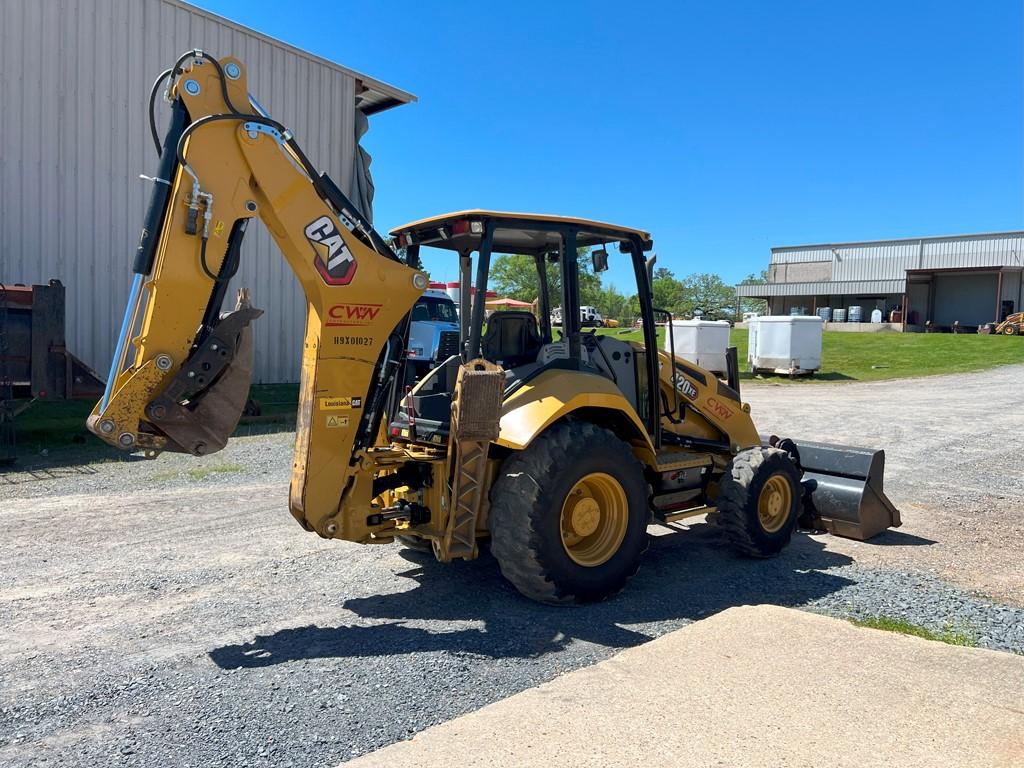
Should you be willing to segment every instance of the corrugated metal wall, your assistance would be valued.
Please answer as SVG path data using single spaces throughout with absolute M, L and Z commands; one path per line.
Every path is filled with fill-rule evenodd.
M 873 295 L 902 293 L 906 280 L 900 280 L 868 280 L 824 283 L 818 282 L 774 283 L 750 284 L 737 286 L 737 295 L 759 297 L 790 296 L 811 296 L 828 294 L 833 295 Z
M 1008 267 L 1021 267 L 1024 263 L 1024 232 L 990 234 L 875 242 L 772 248 L 771 264 L 780 264 L 831 261 L 833 265 L 832 279 L 836 281 L 877 280 L 903 280 L 907 270 L 932 269 Z
M 236 55 L 247 65 L 250 88 L 269 112 L 292 129 L 314 164 L 334 177 L 341 189 L 350 189 L 353 163 L 355 82 L 351 74 L 170 0 L 3 0 L 0 22 L 0 132 L 5 147 L 0 155 L 0 282 L 42 282 L 56 277 L 67 285 L 67 330 L 70 349 L 99 371 L 107 370 L 130 280 L 130 266 L 150 189 L 137 175 L 154 173 L 157 160 L 147 126 L 147 97 L 152 81 L 183 51 L 197 46 L 218 56 Z M 237 283 L 251 287 L 255 304 L 268 310 L 256 323 L 256 379 L 263 382 L 297 381 L 304 319 L 304 302 L 296 281 L 261 224 L 247 236 Z

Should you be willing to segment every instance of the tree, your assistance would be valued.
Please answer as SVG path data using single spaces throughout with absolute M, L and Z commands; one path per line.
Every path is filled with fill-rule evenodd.
M 743 297 L 740 301 L 740 308 L 741 312 L 756 312 L 760 315 L 768 314 L 768 302 L 764 299 L 748 297 Z M 743 281 L 743 283 L 750 284 L 765 284 L 768 282 L 767 275 L 767 270 L 763 270 L 758 274 L 750 273 Z
M 532 303 L 539 298 L 539 283 L 534 257 L 529 255 L 516 254 L 514 255 L 500 255 L 492 259 L 489 272 L 489 286 L 502 296 Z M 598 306 L 602 291 L 601 276 L 594 273 L 587 249 L 581 248 L 578 252 L 578 275 L 580 304 Z M 561 305 L 561 273 L 559 264 L 548 261 L 546 265 L 546 270 L 549 298 L 552 307 Z
M 735 307 L 735 291 L 734 287 L 725 283 L 718 275 L 709 273 L 696 273 L 686 277 L 683 282 L 684 300 L 682 308 L 686 314 L 693 316 L 699 310 L 710 319 L 725 319 L 733 316 Z
M 537 270 L 533 256 L 518 254 L 516 255 L 501 255 L 492 259 L 489 272 L 489 284 L 499 295 L 531 303 L 538 298 L 539 288 Z M 548 265 L 548 274 L 549 292 L 551 289 L 552 265 Z M 554 269 L 557 278 L 557 264 Z
M 632 324 L 635 315 L 631 310 L 631 299 L 636 297 L 628 297 L 619 292 L 612 284 L 601 290 L 595 305 L 603 317 L 615 319 L 624 324 Z
M 652 298 L 654 306 L 658 309 L 666 310 L 676 314 L 684 300 L 684 285 L 674 277 L 674 273 L 666 268 L 659 268 L 654 271 L 652 286 Z

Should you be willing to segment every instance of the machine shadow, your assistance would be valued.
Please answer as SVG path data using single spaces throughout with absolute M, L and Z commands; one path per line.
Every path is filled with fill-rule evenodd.
M 870 540 L 872 545 L 891 546 L 930 546 L 937 543 L 935 540 L 891 529 L 888 529 L 878 534 Z
M 444 565 L 407 550 L 401 554 L 417 566 L 396 575 L 416 581 L 417 586 L 406 591 L 346 600 L 343 607 L 363 619 L 382 620 L 378 623 L 327 627 L 313 625 L 281 630 L 246 643 L 219 647 L 208 652 L 212 662 L 224 669 L 260 667 L 302 659 L 379 656 L 440 651 L 491 658 L 532 658 L 559 651 L 576 639 L 616 649 L 638 645 L 663 632 L 642 626 L 666 621 L 697 620 L 733 606 L 764 603 L 798 607 L 839 590 L 853 582 L 826 570 L 852 563 L 851 557 L 826 551 L 819 538 L 797 533 L 791 546 L 778 558 L 767 560 L 742 559 L 725 546 L 712 526 L 698 525 L 691 530 L 675 535 L 653 537 L 641 570 L 620 595 L 604 603 L 582 607 L 560 607 L 537 604 L 519 595 L 502 577 L 494 559 L 487 554 L 473 562 Z M 417 623 L 452 622 L 451 630 L 426 629 Z

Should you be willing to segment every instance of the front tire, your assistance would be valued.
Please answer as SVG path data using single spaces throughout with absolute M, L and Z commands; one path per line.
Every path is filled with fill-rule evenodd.
M 1008 336 L 1012 336 L 1017 334 L 1017 330 L 1016 326 L 1012 325 L 1007 325 L 1004 329 L 1003 333 Z
M 647 485 L 642 466 L 629 447 L 610 432 L 586 422 L 572 422 L 548 428 L 525 449 L 506 459 L 491 491 L 489 523 L 492 540 L 491 549 L 505 577 L 526 597 L 546 603 L 592 603 L 618 593 L 638 569 L 648 542 L 646 527 L 650 516 Z
M 722 477 L 717 504 L 718 513 L 716 521 L 734 547 L 742 553 L 754 557 L 771 557 L 777 555 L 789 544 L 799 516 L 801 491 L 799 471 L 786 452 L 777 449 L 756 447 L 742 451 L 735 456 Z

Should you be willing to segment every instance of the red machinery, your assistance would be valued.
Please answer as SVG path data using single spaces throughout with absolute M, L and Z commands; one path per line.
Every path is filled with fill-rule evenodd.
M 0 284 L 0 461 L 13 461 L 15 450 L 14 418 L 36 400 L 95 399 L 103 393 L 104 384 L 95 372 L 68 351 L 65 344 L 65 287 L 57 280 L 51 280 L 49 285 Z

